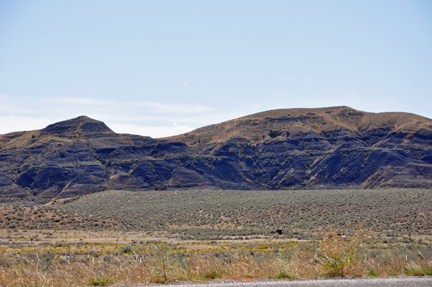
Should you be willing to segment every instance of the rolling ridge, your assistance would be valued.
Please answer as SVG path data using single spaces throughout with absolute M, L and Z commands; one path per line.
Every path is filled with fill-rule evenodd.
M 408 113 L 367 113 L 347 107 L 330 107 L 314 109 L 283 109 L 267 111 L 204 127 L 182 135 L 160 139 L 128 134 L 117 134 L 102 122 L 84 116 L 50 125 L 42 130 L 12 133 L 0 135 L 0 197 L 2 202 L 15 201 L 31 201 L 46 202 L 54 199 L 74 197 L 104 190 L 151 190 L 188 188 L 233 189 L 301 189 L 376 188 L 432 188 L 432 119 Z

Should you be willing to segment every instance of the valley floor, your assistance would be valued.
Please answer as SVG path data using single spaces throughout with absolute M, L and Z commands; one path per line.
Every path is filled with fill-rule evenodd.
M 163 283 L 172 282 L 203 282 L 220 278 L 244 281 L 260 278 L 287 279 L 432 275 L 431 190 L 411 189 L 391 189 L 387 190 L 257 191 L 185 190 L 148 192 L 110 191 L 64 201 L 55 201 L 48 205 L 0 205 L 0 262 L 0 286 L 56 286 L 89 285 L 102 286 L 123 282 Z M 275 229 L 284 229 L 284 235 L 274 234 Z

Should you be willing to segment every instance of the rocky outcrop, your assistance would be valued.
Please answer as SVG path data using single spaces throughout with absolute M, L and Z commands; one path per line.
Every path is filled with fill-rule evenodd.
M 284 109 L 264 112 L 201 128 L 183 135 L 162 139 L 115 133 L 102 122 L 84 116 L 51 125 L 39 131 L 22 132 L 0 135 L 0 201 L 29 200 L 45 202 L 57 198 L 72 197 L 110 189 L 146 190 L 174 188 L 270 189 L 371 188 L 408 187 L 432 188 L 432 120 L 412 114 L 402 113 L 366 113 L 346 107 L 335 107 L 318 109 Z

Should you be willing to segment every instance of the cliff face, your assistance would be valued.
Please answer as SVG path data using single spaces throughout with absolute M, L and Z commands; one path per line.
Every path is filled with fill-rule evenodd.
M 432 120 L 412 114 L 402 113 L 365 113 L 346 107 L 335 107 L 318 109 L 284 109 L 264 112 L 201 128 L 183 135 L 164 139 L 155 139 L 140 136 L 114 133 L 103 123 L 84 116 L 51 125 L 41 130 L 0 135 L 0 201 L 23 199 L 43 201 L 86 194 L 108 189 L 140 189 L 193 188 L 256 189 L 369 188 L 402 187 L 432 188 Z

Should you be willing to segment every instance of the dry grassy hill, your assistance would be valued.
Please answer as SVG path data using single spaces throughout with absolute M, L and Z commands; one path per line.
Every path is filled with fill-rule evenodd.
M 413 137 L 419 137 L 425 139 L 432 139 L 432 120 L 418 115 L 398 112 L 378 113 L 369 113 L 356 110 L 345 106 L 336 107 L 309 109 L 284 109 L 272 110 L 254 114 L 201 128 L 185 134 L 166 138 L 171 140 L 183 142 L 198 150 L 208 150 L 209 145 L 222 143 L 234 138 L 244 138 L 254 145 L 271 140 L 279 141 L 285 137 L 289 139 L 325 138 L 339 139 L 344 136 L 365 139 L 370 146 L 376 146 L 381 142 L 388 142 L 396 138 Z M 393 144 L 399 144 L 402 142 L 398 141 Z M 275 132 L 270 135 L 270 131 Z M 406 139 L 407 144 L 410 139 Z
M 407 187 L 428 188 L 432 187 L 432 120 L 417 115 L 405 113 L 367 113 L 347 107 L 331 107 L 316 109 L 284 109 L 268 111 L 201 128 L 185 134 L 169 138 L 159 139 L 127 134 L 116 134 L 103 123 L 84 116 L 50 125 L 41 130 L 0 135 L 0 201 L 34 201 L 47 202 L 55 199 L 79 196 L 109 189 L 151 190 L 186 188 L 241 189 L 302 189 Z

